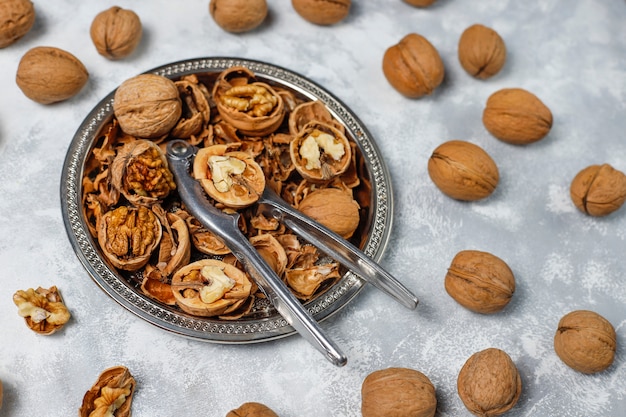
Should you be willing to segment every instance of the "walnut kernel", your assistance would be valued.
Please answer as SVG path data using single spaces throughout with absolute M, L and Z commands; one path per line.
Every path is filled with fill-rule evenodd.
M 615 169 L 609 164 L 589 166 L 580 171 L 574 178 L 570 186 L 570 196 L 576 207 L 583 212 L 592 216 L 605 216 L 617 210 L 623 205 L 626 200 L 626 175 L 622 172 Z
M 361 392 L 362 401 L 361 410 L 363 417 L 434 417 L 437 405 L 435 388 L 427 376 L 416 370 L 405 368 L 388 368 L 373 372 L 366 377 L 363 382 Z
M 492 194 L 496 188 L 499 181 L 499 171 L 493 159 L 479 146 L 466 141 L 452 140 L 439 145 L 433 152 L 428 162 L 428 172 L 431 179 L 442 192 L 452 198 L 464 201 L 472 201 L 485 198 Z
M 211 0 L 209 4 L 209 12 L 215 21 L 223 30 L 234 33 L 240 33 L 250 31 L 259 26 L 265 19 L 268 12 L 268 8 L 266 0 Z
M 80 417 L 110 416 L 121 417 L 131 417 L 131 407 L 136 385 L 136 381 L 127 368 L 123 366 L 116 366 L 104 370 L 99 376 L 95 384 L 85 394 L 80 408 L 78 413 Z
M 418 98 L 432 93 L 442 82 L 444 78 L 444 66 L 438 51 L 425 37 L 415 33 L 411 33 L 402 38 L 399 43 L 388 48 L 383 56 L 383 72 L 389 83 L 399 92 L 409 98 Z
M 16 83 L 23 93 L 32 100 L 42 104 L 48 104 L 69 99 L 78 93 L 86 83 L 89 77 L 88 72 L 80 60 L 70 53 L 59 48 L 42 46 L 33 48 L 26 52 L 19 62 L 16 77 Z
M 301 17 L 310 22 L 319 25 L 330 25 L 338 23 L 347 17 L 349 13 L 351 5 L 351 0 L 292 0 L 292 5 L 294 9 Z
M 496 31 L 490 28 L 480 24 L 474 24 L 466 29 L 461 35 L 458 46 L 458 57 L 461 65 L 469 74 L 477 78 L 484 79 L 490 78 L 499 72 L 504 65 L 506 60 L 506 47 L 504 41 Z
M 488 99 L 482 117 L 484 126 L 494 137 L 508 143 L 522 145 L 535 142 L 545 137 L 552 128 L 553 118 L 551 111 L 540 99 L 530 92 L 520 88 L 506 88 L 495 92 Z
M 70 320 L 70 314 L 62 299 L 60 294 L 56 286 L 52 286 L 48 290 L 41 287 L 35 289 L 30 288 L 25 291 L 19 289 L 13 296 L 13 300 L 18 309 L 18 314 L 23 317 L 29 328 L 37 333 L 44 335 L 49 335 L 54 333 L 63 327 Z
M 495 348 L 489 348 L 472 355 L 465 363 L 460 371 L 457 381 L 457 390 L 462 401 L 468 410 L 475 415 L 481 417 L 491 417 L 500 415 L 510 410 L 518 402 L 522 389 L 521 377 L 514 363 L 506 352 Z
M 97 14 L 92 23 L 90 29 L 90 36 L 99 54 L 107 58 L 112 60 L 124 58 L 131 54 L 139 44 L 142 37 L 142 25 L 140 20 L 136 13 L 131 10 L 122 8 L 117 6 L 114 6 Z
M 263 404 L 256 402 L 246 402 L 236 409 L 229 411 L 226 417 L 279 417 L 276 413 L 268 407 Z
M 554 337 L 554 349 L 561 360 L 571 368 L 583 373 L 590 374 L 605 370 L 613 363 L 617 346 L 616 332 L 610 322 L 600 315 L 592 311 L 584 310 L 577 310 L 569 313 L 562 317 L 558 324 L 558 328 Z
M 35 11 L 33 3 L 29 0 L 5 0 L 0 3 L 0 48 L 4 48 L 14 43 L 30 31 L 35 21 Z

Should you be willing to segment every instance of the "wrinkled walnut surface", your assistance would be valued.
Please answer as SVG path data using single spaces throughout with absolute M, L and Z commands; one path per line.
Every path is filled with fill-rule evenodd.
M 19 289 L 13 296 L 13 302 L 18 308 L 18 314 L 23 317 L 28 327 L 32 330 L 39 334 L 46 335 L 50 335 L 61 329 L 70 320 L 70 313 L 64 303 L 56 286 L 53 286 L 48 289 L 40 287 L 36 289 L 30 288 L 24 291 Z
M 97 14 L 92 23 L 90 29 L 90 36 L 99 54 L 107 58 L 112 60 L 124 58 L 130 55 L 134 51 L 141 41 L 143 31 L 141 22 L 138 16 L 134 11 L 116 6 L 112 7 Z
M 265 19 L 268 12 L 268 8 L 266 0 L 211 0 L 209 4 L 209 11 L 211 16 L 220 27 L 226 31 L 234 33 L 240 33 L 250 31 L 259 26 Z
M 477 78 L 484 79 L 490 78 L 499 72 L 505 64 L 506 58 L 506 47 L 504 41 L 496 31 L 483 25 L 475 24 L 466 29 L 462 34 L 459 40 L 458 49 L 458 55 L 459 61 L 464 69 L 471 75 Z
M 80 417 L 130 417 L 132 413 L 131 410 L 132 402 L 136 386 L 136 382 L 127 367 L 121 366 L 114 366 L 103 371 L 99 376 L 96 382 L 85 394 L 80 408 L 78 413 Z
M 236 409 L 232 410 L 227 413 L 226 417 L 279 417 L 276 413 L 268 407 L 263 404 L 256 402 L 246 402 Z
M 626 175 L 608 164 L 592 165 L 587 167 L 582 170 L 575 176 L 570 185 L 570 197 L 577 208 L 581 211 L 592 216 L 604 216 L 612 213 L 620 209 L 626 200 Z
M 35 20 L 35 9 L 33 3 L 29 0 L 3 0 L 0 4 L 0 48 L 4 48 L 14 43 L 30 31 L 34 24 Z
M 351 4 L 351 0 L 292 0 L 291 2 L 294 9 L 301 17 L 310 22 L 319 25 L 333 25 L 345 19 L 349 15 Z

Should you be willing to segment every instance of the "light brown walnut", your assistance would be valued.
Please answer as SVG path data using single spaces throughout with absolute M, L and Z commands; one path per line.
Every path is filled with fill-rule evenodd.
M 344 190 L 336 188 L 321 188 L 313 191 L 305 196 L 297 206 L 298 210 L 346 239 L 350 238 L 357 228 L 360 220 L 359 211 L 359 206 L 352 196 L 351 190 Z
M 626 200 L 626 175 L 608 164 L 589 166 L 580 171 L 574 178 L 570 186 L 570 197 L 577 208 L 581 211 L 592 216 L 605 216 L 619 209 L 623 205 Z
M 19 63 L 16 76 L 16 83 L 23 93 L 32 100 L 42 104 L 49 104 L 66 100 L 76 95 L 88 81 L 89 73 L 80 60 L 70 53 L 58 48 L 41 46 L 32 48 L 24 54 Z
M 614 360 L 617 347 L 617 338 L 615 330 L 609 321 L 597 313 L 586 310 L 578 310 L 568 313 L 560 319 L 554 339 L 554 349 L 561 360 L 567 365 L 573 369 L 583 373 L 590 374 L 600 372 L 610 367 Z
M 349 13 L 351 5 L 351 0 L 292 0 L 292 5 L 295 11 L 304 19 L 311 23 L 324 26 L 338 23 L 346 18 Z
M 116 6 L 112 7 L 97 14 L 92 23 L 90 29 L 90 36 L 99 54 L 109 59 L 114 60 L 124 58 L 130 55 L 140 43 L 142 36 L 142 25 L 139 17 L 134 11 Z
M 78 413 L 80 417 L 130 417 L 132 414 L 131 410 L 132 402 L 136 386 L 136 381 L 127 368 L 123 366 L 116 366 L 104 370 L 99 376 L 96 382 L 85 394 L 80 408 Z
M 473 201 L 486 198 L 494 192 L 499 182 L 499 172 L 495 161 L 479 146 L 469 142 L 457 140 L 452 140 L 439 145 L 433 152 L 428 162 L 428 172 L 430 177 L 435 184 L 443 193 L 452 198 L 464 201 Z
M 39 334 L 46 335 L 50 335 L 61 329 L 70 320 L 70 314 L 56 286 L 53 286 L 47 289 L 40 287 L 36 289 L 30 288 L 24 291 L 19 289 L 13 296 L 13 302 L 18 308 L 18 314 L 23 317 L 28 327 L 32 330 Z
M 364 379 L 361 390 L 361 412 L 363 417 L 433 417 L 436 411 L 437 403 L 435 388 L 427 376 L 416 370 L 405 368 L 393 368 L 393 367 L 372 372 Z
M 209 4 L 209 10 L 210 14 L 214 20 L 223 30 L 234 33 L 240 33 L 250 31 L 256 28 L 263 23 L 268 13 L 268 8 L 266 0 L 211 0 Z
M 263 404 L 256 402 L 246 402 L 236 409 L 232 410 L 227 413 L 226 417 L 279 417 L 276 413 L 268 407 Z
M 499 349 L 489 348 L 472 355 L 465 363 L 459 373 L 457 383 L 458 394 L 466 407 L 472 414 L 481 417 L 492 417 L 501 415 L 513 408 L 519 399 L 522 389 L 522 384 L 520 375 L 515 364 L 507 353 Z
M 476 78 L 485 79 L 492 77 L 500 71 L 504 65 L 506 60 L 506 47 L 504 42 L 500 35 L 494 30 L 481 24 L 474 24 L 466 29 L 462 34 L 459 40 L 458 47 L 458 57 L 461 65 L 468 73 Z
M 402 0 L 405 2 L 413 6 L 418 7 L 427 7 L 433 4 L 436 0 Z
M 0 48 L 4 48 L 14 43 L 30 31 L 34 24 L 36 15 L 33 3 L 29 0 L 3 0 L 0 4 Z

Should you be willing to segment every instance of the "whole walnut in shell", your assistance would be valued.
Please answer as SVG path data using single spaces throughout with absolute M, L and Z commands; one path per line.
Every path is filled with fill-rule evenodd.
M 472 355 L 463 366 L 458 376 L 457 383 L 458 394 L 468 410 L 475 415 L 481 417 L 491 417 L 500 415 L 508 411 L 518 402 L 522 389 L 521 378 L 515 364 L 507 353 L 499 349 L 489 348 Z
M 443 63 L 437 49 L 424 37 L 415 33 L 411 33 L 402 38 L 399 43 L 387 49 L 383 58 L 383 72 L 389 83 L 399 92 L 409 98 L 418 98 L 432 93 L 443 81 L 445 72 Z
M 223 30 L 234 33 L 240 33 L 250 31 L 259 26 L 265 19 L 268 13 L 268 8 L 266 0 L 211 0 L 209 6 L 209 12 L 215 21 Z
M 19 62 L 16 77 L 16 83 L 23 93 L 32 100 L 42 104 L 48 104 L 69 99 L 78 93 L 88 81 L 89 75 L 87 70 L 80 60 L 70 53 L 59 48 L 42 46 L 33 48 L 26 52 Z
M 115 115 L 123 131 L 127 134 L 141 138 L 148 138 L 152 139 L 164 136 L 176 125 L 182 113 L 182 104 L 177 87 L 173 81 L 163 76 L 152 74 L 140 74 L 125 81 L 119 86 L 115 93 L 113 106 Z
M 610 322 L 600 315 L 592 311 L 584 310 L 577 310 L 569 313 L 562 317 L 558 324 L 558 328 L 554 337 L 554 349 L 561 360 L 570 367 L 580 372 L 588 374 L 599 372 L 605 370 L 613 363 L 617 346 L 616 332 Z
M 448 294 L 463 306 L 475 312 L 486 314 L 497 312 L 503 309 L 510 301 L 515 290 L 515 279 L 512 271 L 504 261 L 491 253 L 473 250 L 465 250 L 458 252 L 452 261 L 445 278 L 445 288 Z
M 416 370 L 405 368 L 388 368 L 373 372 L 364 379 L 361 391 L 362 400 L 361 411 L 363 417 L 433 417 L 436 411 L 437 403 L 435 388 L 427 376 Z
M 301 17 L 310 22 L 319 25 L 330 25 L 338 23 L 347 17 L 349 13 L 351 5 L 351 0 L 292 0 L 292 5 L 294 9 Z
M 499 72 L 504 65 L 506 60 L 506 47 L 504 42 L 500 35 L 494 30 L 481 24 L 474 24 L 466 29 L 461 36 L 458 45 L 458 57 L 461 65 L 469 74 L 477 78 L 484 79 L 490 78 Z
M 346 239 L 352 236 L 359 224 L 359 205 L 353 198 L 350 190 L 343 190 L 336 188 L 322 188 L 314 191 L 307 195 L 298 205 L 298 210 L 325 226 Z
M 430 177 L 435 184 L 443 193 L 452 198 L 464 201 L 472 201 L 485 198 L 492 194 L 496 188 L 499 181 L 499 171 L 493 159 L 479 146 L 466 141 L 452 140 L 439 145 L 433 152 L 428 162 L 428 172 Z
M 553 121 L 553 117 L 549 108 L 537 97 L 529 91 L 519 88 L 507 88 L 495 92 L 488 98 L 482 119 L 485 127 L 493 136 L 507 143 L 522 145 L 535 142 L 545 137 L 551 129 Z
M 427 7 L 433 4 L 436 0 L 404 0 L 404 2 L 416 7 Z
M 227 413 L 226 417 L 278 417 L 278 415 L 268 407 L 263 404 L 256 402 L 249 402 L 242 404 L 239 408 L 232 410 Z
M 605 216 L 617 210 L 623 205 L 626 200 L 626 175 L 622 172 L 615 169 L 609 164 L 589 166 L 580 171 L 574 178 L 570 186 L 570 196 L 576 207 L 583 212 L 592 216 Z
M 3 0 L 0 4 L 0 48 L 4 48 L 14 43 L 30 31 L 35 21 L 35 11 L 33 3 L 29 0 Z
M 99 54 L 107 58 L 112 60 L 124 58 L 131 54 L 136 48 L 140 42 L 142 37 L 142 25 L 140 20 L 136 13 L 131 10 L 122 8 L 117 6 L 114 6 L 97 14 L 92 23 L 90 29 L 90 36 Z

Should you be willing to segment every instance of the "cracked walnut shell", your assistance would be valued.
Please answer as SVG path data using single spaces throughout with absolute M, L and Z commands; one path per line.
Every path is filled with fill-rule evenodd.
M 4 48 L 14 43 L 30 31 L 34 24 L 36 15 L 33 3 L 29 0 L 5 0 L 0 3 L 0 48 Z
M 435 388 L 427 376 L 416 370 L 405 368 L 387 368 L 370 373 L 363 381 L 361 392 L 362 401 L 361 410 L 363 417 L 433 417 L 436 411 L 437 403 Z
M 466 407 L 473 414 L 480 417 L 489 417 L 498 416 L 510 410 L 517 402 L 521 394 L 522 388 L 521 378 L 516 366 L 507 353 L 499 349 L 489 348 L 472 355 L 465 363 L 459 373 L 457 381 L 457 388 L 459 396 Z
M 78 413 L 80 417 L 130 417 L 133 397 L 136 385 L 136 381 L 127 368 L 123 366 L 116 366 L 104 370 L 99 376 L 96 382 L 85 394 L 80 408 Z
M 80 60 L 70 53 L 58 48 L 41 46 L 32 48 L 24 54 L 19 63 L 16 76 L 16 83 L 23 93 L 32 100 L 42 104 L 49 104 L 66 100 L 76 95 L 88 81 L 89 75 L 87 70 Z
M 459 40 L 458 47 L 458 59 L 464 70 L 474 77 L 482 79 L 486 79 L 492 77 L 500 71 L 504 65 L 506 60 L 506 47 L 504 41 L 496 31 L 490 28 L 480 24 L 474 24 L 466 29 L 462 34 Z
M 584 310 L 577 310 L 569 313 L 562 317 L 558 324 L 558 328 L 554 337 L 554 349 L 561 360 L 567 365 L 573 369 L 583 373 L 590 374 L 605 370 L 613 363 L 617 347 L 617 337 L 614 329 L 610 322 L 600 315 L 592 311 Z
M 519 88 L 507 88 L 496 91 L 487 99 L 482 118 L 484 126 L 493 136 L 502 141 L 513 144 L 520 145 L 529 144 L 540 140 L 548 134 L 552 127 L 553 119 L 551 111 L 539 98 L 529 91 Z
M 626 175 L 622 172 L 615 169 L 609 164 L 589 166 L 580 171 L 574 178 L 570 186 L 570 197 L 577 208 L 581 211 L 592 216 L 605 216 L 617 210 L 623 205 L 626 200 Z
M 26 324 L 29 328 L 37 333 L 44 335 L 49 335 L 54 333 L 63 327 L 70 320 L 70 314 L 62 299 L 60 294 L 56 286 L 52 286 L 48 290 L 41 287 L 35 289 L 30 288 L 25 291 L 19 289 L 13 296 L 13 301 L 18 308 L 18 314 L 25 319 Z
M 246 402 L 236 409 L 232 410 L 227 413 L 226 417 L 279 417 L 276 413 L 268 407 L 263 404 L 256 402 Z
M 437 49 L 424 37 L 415 33 L 411 33 L 402 38 L 399 43 L 388 48 L 384 55 L 382 68 L 387 81 L 399 92 L 408 98 L 418 98 L 432 93 L 443 81 L 445 72 L 443 63 Z
M 182 104 L 177 87 L 173 81 L 163 76 L 152 74 L 141 74 L 124 81 L 117 89 L 115 93 L 113 106 L 115 115 L 121 128 L 126 134 L 140 138 L 152 139 L 159 138 L 167 134 L 178 122 L 182 114 Z
M 92 23 L 90 29 L 90 36 L 99 54 L 109 59 L 114 60 L 126 57 L 134 51 L 140 42 L 142 35 L 142 25 L 140 20 L 136 13 L 131 10 L 122 8 L 117 6 L 114 6 L 97 14 Z
M 223 30 L 233 33 L 240 33 L 250 31 L 259 26 L 265 19 L 268 13 L 268 8 L 266 0 L 211 0 L 209 4 L 209 10 L 210 14 L 214 20 Z
M 445 289 L 450 296 L 463 306 L 477 313 L 488 314 L 500 311 L 509 303 L 515 290 L 515 279 L 512 271 L 504 261 L 491 253 L 472 250 L 465 250 L 457 253 L 453 259 L 445 277 Z
M 499 181 L 499 171 L 493 159 L 479 146 L 466 141 L 452 140 L 439 145 L 433 152 L 428 162 L 428 172 L 430 177 L 435 184 L 443 193 L 452 198 L 464 201 L 473 201 L 485 198 L 492 194 L 495 190 Z
M 324 26 L 335 24 L 345 19 L 349 13 L 351 5 L 351 0 L 292 0 L 292 5 L 294 9 L 302 18 L 311 23 Z

